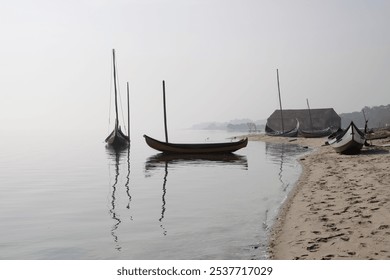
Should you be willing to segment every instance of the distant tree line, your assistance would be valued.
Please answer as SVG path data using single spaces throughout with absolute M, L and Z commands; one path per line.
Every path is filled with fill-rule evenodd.
M 253 122 L 248 122 L 246 123 L 241 123 L 235 124 L 229 123 L 226 128 L 230 131 L 235 131 L 248 132 L 252 133 L 261 131 L 262 128 L 264 128 L 264 125 L 257 124 Z
M 365 117 L 368 121 L 368 128 L 379 128 L 386 127 L 390 126 L 390 104 L 385 105 L 370 107 L 364 107 L 360 112 L 344 113 L 338 115 L 341 117 L 341 126 L 344 128 L 348 126 L 351 121 L 352 121 L 359 127 L 363 128 L 365 124 Z
M 212 122 L 196 124 L 191 127 L 192 129 L 213 130 L 226 130 L 231 131 L 248 132 L 252 133 L 253 132 L 258 132 L 264 129 L 264 124 L 262 123 L 266 121 L 257 121 L 255 122 L 249 119 L 237 119 L 229 122 L 217 123 L 219 122 Z

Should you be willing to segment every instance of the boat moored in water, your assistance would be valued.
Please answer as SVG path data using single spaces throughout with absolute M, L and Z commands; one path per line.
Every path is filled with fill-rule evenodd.
M 113 130 L 108 136 L 105 140 L 105 143 L 106 141 L 108 147 L 116 149 L 119 149 L 127 147 L 130 145 L 130 139 L 129 135 L 126 135 L 123 133 L 119 124 L 118 110 L 117 85 L 116 66 L 115 55 L 115 51 L 113 48 L 112 52 L 113 58 L 113 76 L 114 80 L 113 81 L 114 85 L 115 97 L 115 126 Z M 127 91 L 128 113 L 128 129 L 130 128 L 129 113 L 129 85 L 127 82 Z
M 247 146 L 248 140 L 247 138 L 237 141 L 233 142 L 215 143 L 193 143 L 195 144 L 187 143 L 176 143 L 162 142 L 152 138 L 146 135 L 144 135 L 145 140 L 149 147 L 164 153 L 183 154 L 203 154 L 226 153 L 231 153 L 236 151 Z

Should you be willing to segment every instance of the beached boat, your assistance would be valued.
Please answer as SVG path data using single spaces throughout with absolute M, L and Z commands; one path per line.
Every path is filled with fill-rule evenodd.
M 231 153 L 236 151 L 247 146 L 248 140 L 247 138 L 237 141 L 233 142 L 213 143 L 193 143 L 195 144 L 187 143 L 183 144 L 175 143 L 162 142 L 152 138 L 146 135 L 144 135 L 145 140 L 149 147 L 164 153 L 185 154 L 203 154 L 226 153 Z
M 306 99 L 307 103 L 309 117 L 310 123 L 310 130 L 304 130 L 300 128 L 299 129 L 298 135 L 303 137 L 306 138 L 319 138 L 323 137 L 328 136 L 332 133 L 332 131 L 331 127 L 330 127 L 323 129 L 314 129 L 313 122 L 312 118 L 311 111 L 308 99 Z
M 332 130 L 329 126 L 328 128 L 320 130 L 307 130 L 299 129 L 298 134 L 303 137 L 306 138 L 319 138 L 328 136 L 332 134 Z
M 268 123 L 266 123 L 265 130 L 266 135 L 271 136 L 290 137 L 296 137 L 298 136 L 299 122 L 300 121 L 296 120 L 297 122 L 296 127 L 290 130 L 285 130 L 284 127 L 284 121 L 282 104 L 281 97 L 280 89 L 279 76 L 279 72 L 277 68 L 277 77 L 278 93 L 280 108 L 280 112 L 281 116 L 280 116 L 282 131 L 277 131 L 269 127 Z
M 186 144 L 170 143 L 168 140 L 168 135 L 166 111 L 165 92 L 165 81 L 162 82 L 163 90 L 163 105 L 164 115 L 165 137 L 165 142 L 160 141 L 152 138 L 146 135 L 144 135 L 145 140 L 148 146 L 154 149 L 164 153 L 185 154 L 202 154 L 225 153 L 231 153 L 247 146 L 248 140 L 247 138 L 235 142 L 213 143 L 196 143 L 192 144 L 188 143 Z
M 360 130 L 356 126 L 352 121 L 349 126 L 344 130 L 335 133 L 329 136 L 327 143 L 334 148 L 336 152 L 344 154 L 354 154 L 359 153 L 363 146 L 365 142 L 365 134 Z
M 113 54 L 113 74 L 114 78 L 113 83 L 114 83 L 115 101 L 115 126 L 113 130 L 105 140 L 105 141 L 109 147 L 116 148 L 123 148 L 129 146 L 130 142 L 129 136 L 123 133 L 119 124 L 118 111 L 117 85 L 116 68 L 115 55 L 115 51 L 114 49 L 112 50 Z M 127 93 L 128 109 L 128 117 L 129 115 L 129 87 L 127 83 L 127 89 L 128 89 Z M 129 116 L 128 118 L 128 123 L 129 121 Z
M 299 122 L 297 119 L 296 122 L 297 120 L 296 127 L 290 130 L 284 131 L 278 131 L 274 130 L 268 126 L 268 122 L 266 125 L 265 130 L 266 135 L 271 136 L 289 137 L 296 137 L 298 136 L 299 126 Z

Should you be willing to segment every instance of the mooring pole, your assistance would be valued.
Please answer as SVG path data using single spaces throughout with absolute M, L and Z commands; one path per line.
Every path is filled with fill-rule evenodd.
M 165 89 L 165 82 L 163 79 L 162 83 L 163 89 L 163 101 L 164 117 L 165 134 L 165 137 L 166 141 L 168 144 L 168 139 L 167 124 L 166 107 Z
M 279 77 L 278 68 L 277 70 L 277 79 L 278 89 L 279 97 L 280 111 L 281 115 L 282 129 L 283 134 L 284 132 L 284 128 L 283 113 L 282 107 L 281 96 L 280 92 Z

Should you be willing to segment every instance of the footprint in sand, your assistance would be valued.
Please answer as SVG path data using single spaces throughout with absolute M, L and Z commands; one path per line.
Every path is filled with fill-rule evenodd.
M 323 260 L 332 260 L 335 256 L 331 254 L 329 255 L 327 255 L 321 258 Z
M 318 250 L 319 246 L 318 244 L 314 244 L 312 245 L 307 247 L 307 250 L 311 252 L 316 252 Z
M 325 222 L 327 222 L 329 219 L 325 216 L 321 216 L 320 219 L 320 221 Z
M 362 213 L 361 217 L 363 218 L 367 218 L 365 219 L 370 218 L 373 216 L 369 214 L 367 215 L 363 215 Z
M 379 230 L 388 229 L 390 226 L 388 225 L 382 225 L 378 227 Z
M 342 239 L 344 241 L 348 241 L 351 239 L 347 236 L 343 236 L 339 238 Z

